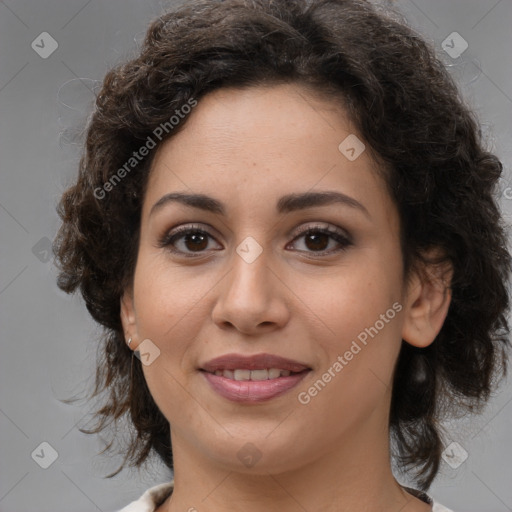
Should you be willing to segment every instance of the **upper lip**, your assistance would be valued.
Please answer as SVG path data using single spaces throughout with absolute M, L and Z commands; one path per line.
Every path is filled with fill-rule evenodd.
M 306 365 L 299 362 L 279 356 L 265 353 L 248 356 L 232 353 L 220 356 L 209 361 L 201 365 L 200 369 L 212 373 L 218 370 L 229 370 L 244 369 L 253 370 L 274 368 L 296 372 L 300 372 L 311 368 Z

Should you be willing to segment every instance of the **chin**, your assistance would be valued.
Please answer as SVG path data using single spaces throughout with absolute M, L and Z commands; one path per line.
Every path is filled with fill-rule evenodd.
M 278 474 L 297 469 L 302 466 L 307 457 L 302 455 L 297 451 L 297 447 L 304 439 L 295 439 L 290 436 L 279 436 L 283 439 L 269 439 L 268 435 L 259 430 L 250 435 L 228 437 L 223 444 L 217 440 L 211 443 L 218 448 L 214 453 L 209 449 L 208 458 L 215 461 L 226 470 L 246 474 L 259 475 Z

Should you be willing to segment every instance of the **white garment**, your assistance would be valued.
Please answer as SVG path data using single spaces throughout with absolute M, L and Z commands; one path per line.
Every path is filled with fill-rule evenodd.
M 140 498 L 132 502 L 117 512 L 154 512 L 159 505 L 164 502 L 167 497 L 172 493 L 174 482 L 170 482 L 157 485 L 146 490 Z M 426 498 L 433 507 L 431 512 L 453 512 L 452 510 L 445 507 L 431 498 L 427 494 Z M 194 510 L 192 506 L 190 510 Z

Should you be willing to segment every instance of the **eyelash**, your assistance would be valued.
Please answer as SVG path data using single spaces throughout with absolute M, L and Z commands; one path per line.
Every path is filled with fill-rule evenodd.
M 196 253 L 187 253 L 176 249 L 172 247 L 176 241 L 188 234 L 199 234 L 213 238 L 209 233 L 200 227 L 195 225 L 189 225 L 185 226 L 181 226 L 166 234 L 159 240 L 158 247 L 165 248 L 171 252 L 183 255 L 186 257 L 194 258 L 201 257 L 205 251 L 199 251 Z M 342 246 L 339 249 L 326 251 L 299 251 L 313 254 L 317 253 L 322 257 L 325 255 L 331 255 L 345 250 L 353 244 L 349 237 L 338 230 L 323 226 L 309 226 L 299 228 L 298 232 L 292 241 L 313 233 L 319 233 L 328 235 Z

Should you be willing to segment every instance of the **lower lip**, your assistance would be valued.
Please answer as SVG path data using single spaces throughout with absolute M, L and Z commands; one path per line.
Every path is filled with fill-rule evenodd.
M 272 399 L 285 393 L 295 387 L 309 372 L 309 370 L 285 377 L 279 377 L 275 379 L 270 379 L 262 381 L 237 381 L 213 374 L 205 371 L 201 371 L 213 390 L 225 398 L 235 402 L 260 402 Z

